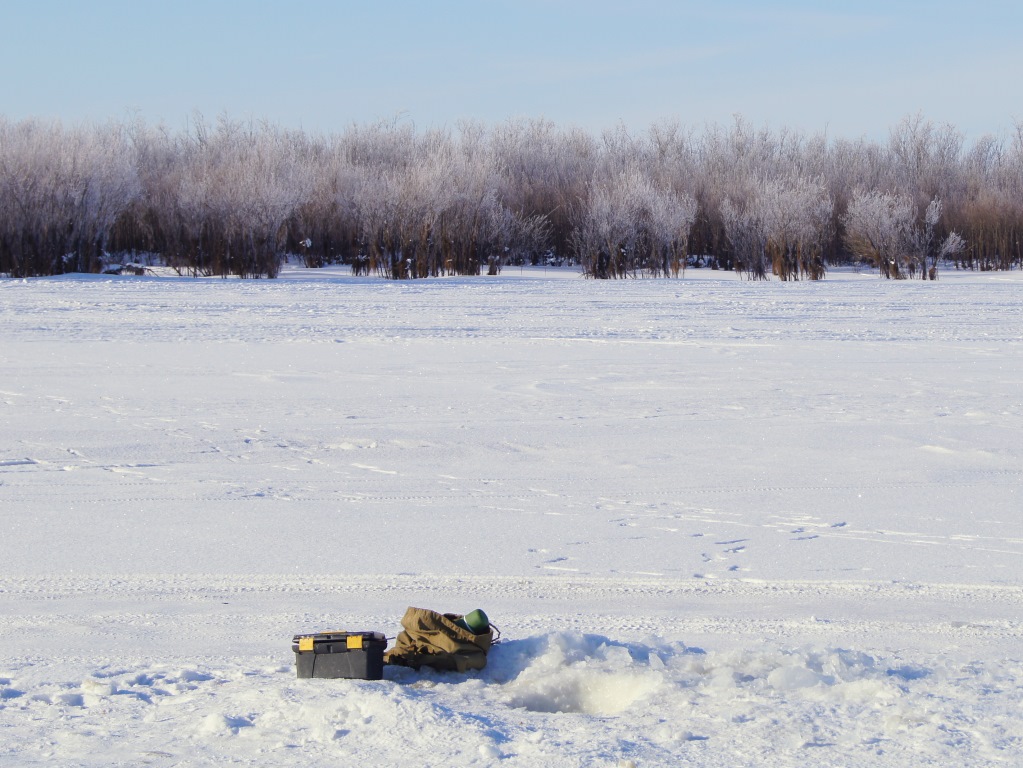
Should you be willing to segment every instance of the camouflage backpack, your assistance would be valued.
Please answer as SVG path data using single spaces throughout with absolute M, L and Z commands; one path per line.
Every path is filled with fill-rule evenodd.
M 481 669 L 486 666 L 487 654 L 495 640 L 495 627 L 491 626 L 485 631 L 477 634 L 456 623 L 463 616 L 451 613 L 443 614 L 427 609 L 409 607 L 402 619 L 403 631 L 398 634 L 395 646 L 385 653 L 384 660 L 386 664 L 405 666 L 418 669 L 424 665 L 439 670 L 463 672 Z

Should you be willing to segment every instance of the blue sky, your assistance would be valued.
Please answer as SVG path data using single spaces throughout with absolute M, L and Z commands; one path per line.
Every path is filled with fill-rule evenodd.
M 175 129 L 184 127 L 196 109 L 211 120 L 223 112 L 236 119 L 263 119 L 317 133 L 382 119 L 413 120 L 417 127 L 453 126 L 461 119 L 543 118 L 595 132 L 621 124 L 637 132 L 660 120 L 675 119 L 698 128 L 709 122 L 728 123 L 736 113 L 757 124 L 849 137 L 883 138 L 902 117 L 919 112 L 933 121 L 953 123 L 971 139 L 986 133 L 1005 135 L 1023 115 L 1023 1 L 979 0 L 972 2 L 812 2 L 808 0 L 699 2 L 572 0 L 335 2 L 239 0 L 0 0 L 0 113 L 13 120 L 29 117 L 59 118 L 65 122 L 123 120 L 135 114 Z

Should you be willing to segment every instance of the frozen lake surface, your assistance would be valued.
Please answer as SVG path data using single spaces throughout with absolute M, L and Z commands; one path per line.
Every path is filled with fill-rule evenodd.
M 819 283 L 747 283 L 726 272 L 690 271 L 683 280 L 587 281 L 569 272 L 509 269 L 498 278 L 447 278 L 405 283 L 290 268 L 276 281 L 76 276 L 0 283 L 0 765 L 296 765 L 415 760 L 423 765 L 644 766 L 1017 764 L 1023 761 L 1023 273 L 943 274 L 938 282 L 891 282 L 840 272 Z M 384 681 L 296 681 L 289 641 L 297 631 L 373 628 L 393 637 L 408 604 L 461 613 L 482 606 L 505 633 L 483 673 L 464 676 L 388 668 Z

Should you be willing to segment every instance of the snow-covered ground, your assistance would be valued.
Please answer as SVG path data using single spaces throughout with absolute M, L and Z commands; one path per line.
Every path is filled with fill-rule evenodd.
M 276 281 L 79 276 L 0 283 L 0 765 L 459 765 L 560 766 L 1020 765 L 1023 755 L 1023 274 L 943 274 L 938 282 L 886 282 L 867 274 L 839 273 L 820 283 L 748 283 L 724 272 L 690 271 L 683 280 L 587 281 L 568 271 L 507 269 L 500 277 L 396 282 L 290 268 Z M 408 604 L 461 613 L 482 606 L 504 633 L 484 672 L 462 675 L 389 669 L 379 682 L 295 679 L 290 637 L 299 631 L 374 629 L 393 637 Z

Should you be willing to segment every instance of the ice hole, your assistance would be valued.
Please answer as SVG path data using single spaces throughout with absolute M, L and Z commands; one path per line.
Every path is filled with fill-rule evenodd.
M 566 633 L 548 636 L 543 646 L 532 646 L 519 660 L 523 665 L 516 678 L 507 684 L 509 706 L 538 712 L 583 714 L 603 716 L 618 715 L 659 688 L 664 681 L 664 667 L 659 658 L 656 668 L 652 668 L 649 660 L 637 661 L 628 648 L 602 637 L 590 635 L 581 636 Z

